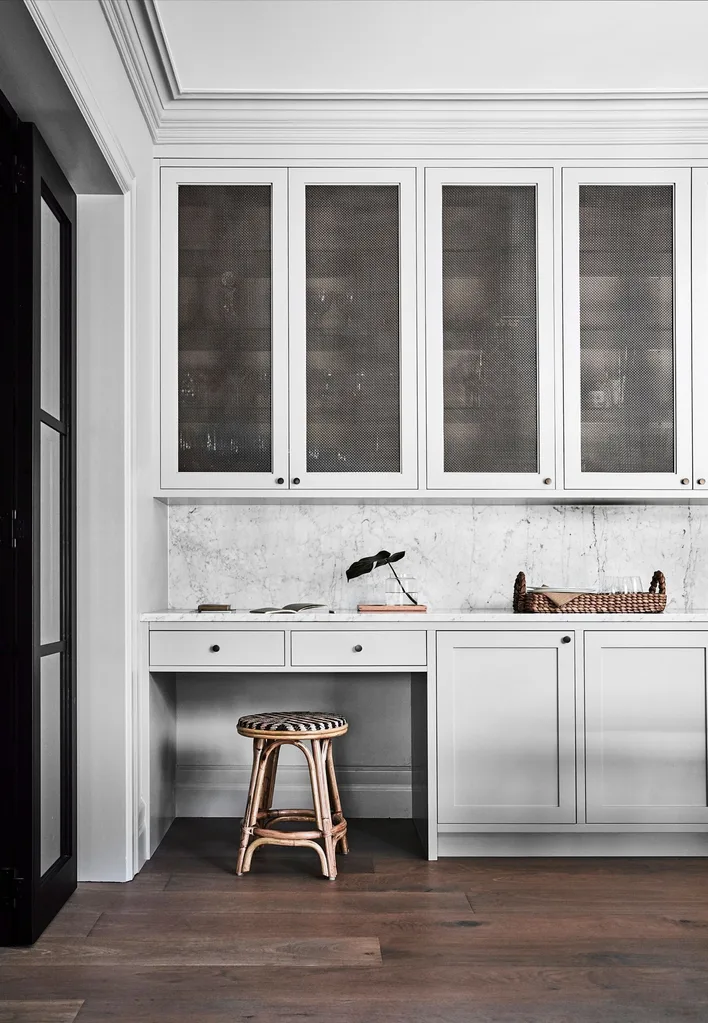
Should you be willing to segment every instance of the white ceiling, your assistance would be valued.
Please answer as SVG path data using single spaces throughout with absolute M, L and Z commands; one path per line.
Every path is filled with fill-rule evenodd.
M 180 88 L 186 92 L 446 90 L 708 90 L 708 4 L 707 0 L 154 0 Z

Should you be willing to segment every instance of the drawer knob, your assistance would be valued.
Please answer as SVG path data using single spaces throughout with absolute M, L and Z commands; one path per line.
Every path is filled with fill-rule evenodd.
M 571 637 L 569 636 L 566 636 L 562 637 L 561 641 L 563 644 L 567 644 L 571 642 Z
M 213 652 L 218 653 L 220 650 L 220 646 L 217 644 L 215 644 L 210 647 L 211 652 Z
M 706 481 L 705 478 L 699 478 L 697 481 L 699 485 L 705 485 Z
M 354 652 L 361 652 L 363 648 L 361 644 L 357 644 L 353 647 Z

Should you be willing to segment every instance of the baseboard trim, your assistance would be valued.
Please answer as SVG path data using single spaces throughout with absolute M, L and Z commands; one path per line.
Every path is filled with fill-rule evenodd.
M 473 857 L 495 856 L 502 857 L 557 856 L 577 857 L 590 856 L 616 857 L 631 856 L 708 856 L 708 833 L 665 832 L 603 833 L 523 833 L 438 833 L 438 856 Z
M 411 768 L 403 766 L 366 766 L 360 765 L 345 767 L 337 764 L 337 778 L 345 815 L 353 817 L 388 818 L 412 818 Z M 196 766 L 178 765 L 176 781 L 176 816 L 181 817 L 241 817 L 245 806 L 251 766 Z M 306 768 L 279 764 L 275 798 L 275 806 L 308 806 L 313 802 Z

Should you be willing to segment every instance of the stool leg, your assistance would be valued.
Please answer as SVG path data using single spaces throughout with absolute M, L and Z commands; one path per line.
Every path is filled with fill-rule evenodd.
M 276 748 L 269 754 L 265 774 L 262 803 L 258 810 L 270 810 L 272 806 L 274 794 L 280 746 L 276 744 Z
M 328 876 L 330 880 L 335 880 L 337 875 L 335 848 L 334 840 L 332 836 L 332 824 L 330 802 L 325 766 L 325 754 L 323 748 L 323 741 L 318 739 L 311 740 L 315 765 L 322 821 L 321 826 L 328 870 Z
M 330 739 L 327 746 L 326 765 L 332 809 L 334 814 L 341 814 L 342 810 L 341 803 L 335 771 L 332 750 L 332 740 Z M 339 840 L 342 854 L 348 854 L 349 850 L 349 846 L 346 831 Z
M 266 741 L 261 738 L 254 740 L 253 755 L 253 762 L 247 803 L 242 823 L 241 837 L 238 854 L 236 869 L 236 874 L 240 876 L 243 872 L 244 862 L 246 851 L 258 813 L 261 787 L 258 783 L 262 775 L 262 752 Z

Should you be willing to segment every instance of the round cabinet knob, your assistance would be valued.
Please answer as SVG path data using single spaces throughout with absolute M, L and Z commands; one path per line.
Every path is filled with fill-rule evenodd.
M 279 477 L 276 479 L 276 483 L 280 485 L 284 484 L 284 479 L 283 477 Z
M 294 479 L 293 477 L 292 483 L 296 485 L 300 484 L 300 478 L 296 477 Z
M 217 644 L 213 644 L 210 649 L 212 653 L 213 652 L 218 653 L 220 650 L 220 646 Z
M 552 478 L 548 477 L 543 480 L 543 481 L 545 485 L 551 485 L 552 483 Z
M 686 485 L 688 485 L 690 481 L 688 478 L 682 478 L 681 480 L 681 484 Z
M 356 644 L 353 648 L 354 652 L 361 652 L 363 648 L 361 644 Z
M 571 637 L 569 636 L 566 636 L 562 637 L 561 641 L 563 644 L 567 644 L 571 642 Z
M 696 482 L 700 485 L 705 485 L 706 481 L 704 478 L 699 478 Z

